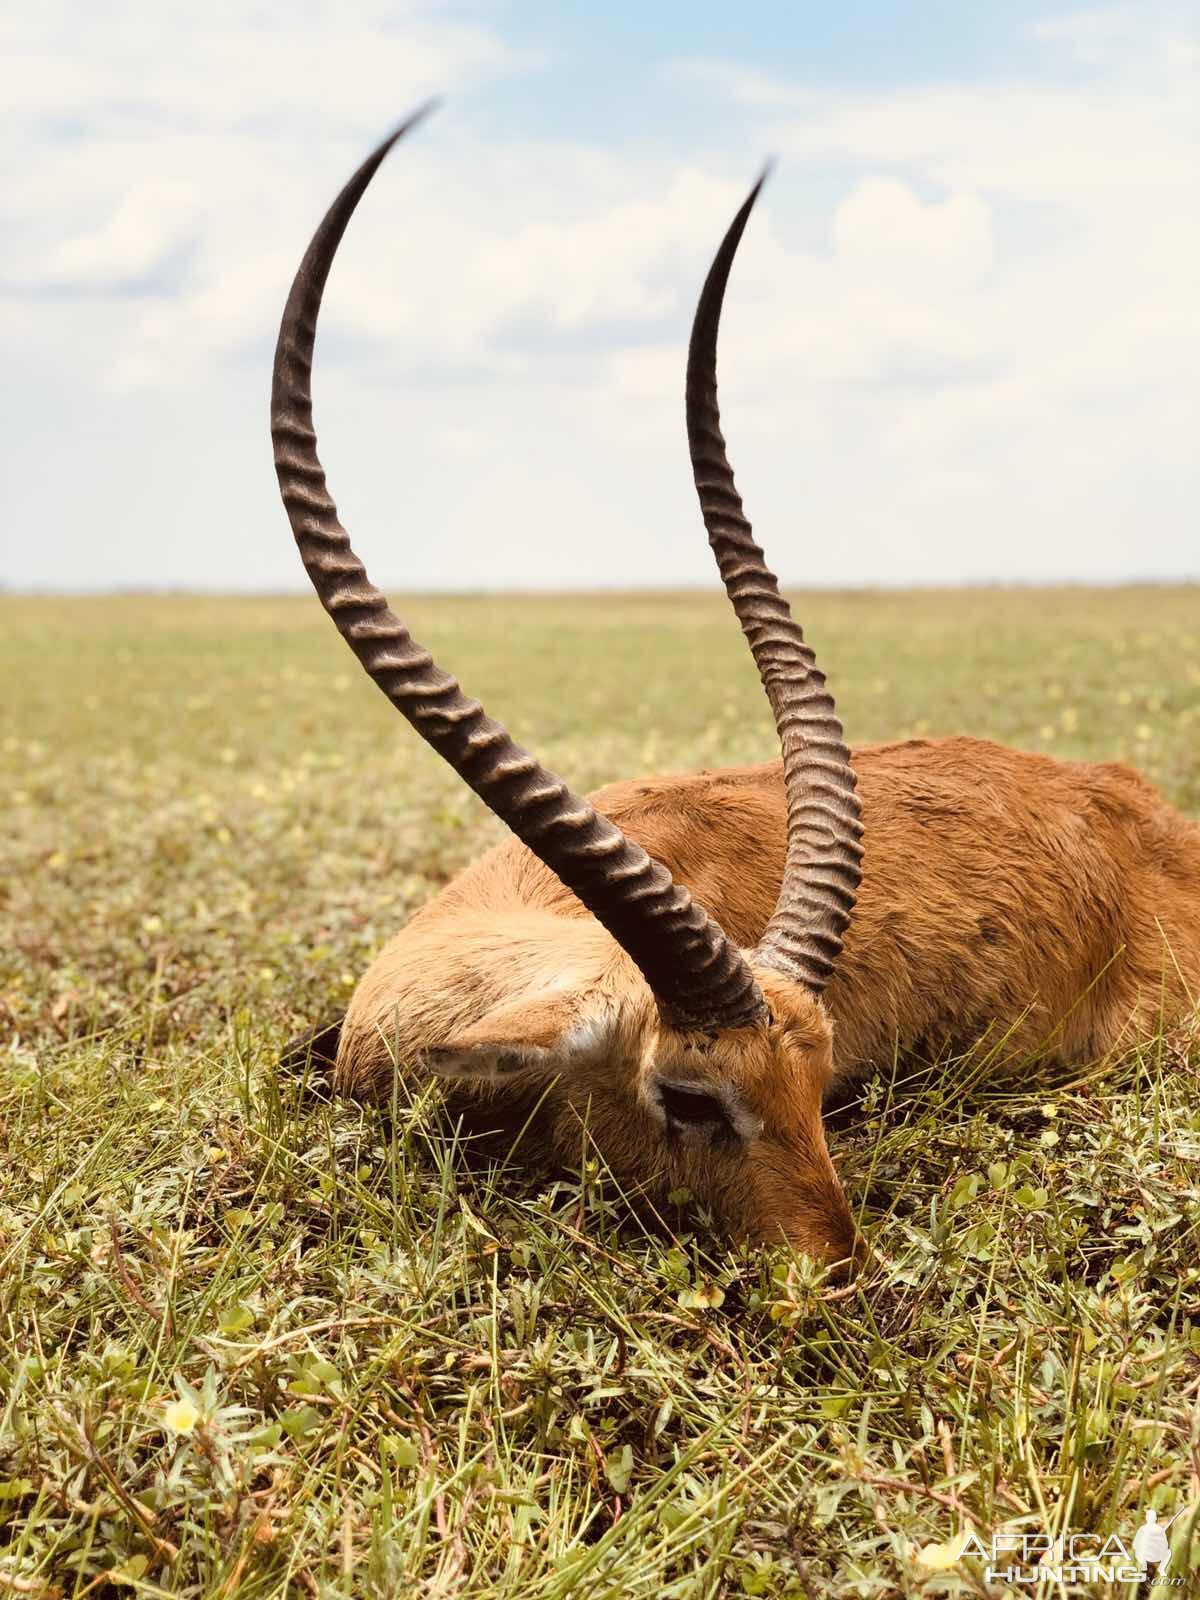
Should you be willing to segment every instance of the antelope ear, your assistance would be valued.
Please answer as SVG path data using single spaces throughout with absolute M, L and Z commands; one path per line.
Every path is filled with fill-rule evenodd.
M 548 991 L 502 1004 L 449 1040 L 421 1051 L 422 1064 L 438 1077 L 496 1084 L 532 1075 L 546 1076 L 571 1067 L 576 1061 L 602 1050 L 611 1030 L 606 1023 L 586 1015 L 577 991 Z

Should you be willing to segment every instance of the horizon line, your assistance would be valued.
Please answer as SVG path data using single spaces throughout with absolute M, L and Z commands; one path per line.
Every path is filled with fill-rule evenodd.
M 1124 588 L 1186 588 L 1200 586 L 1200 573 L 1190 575 L 1098 577 L 1059 576 L 1043 578 L 928 579 L 908 582 L 880 581 L 779 580 L 783 591 L 835 593 L 903 593 L 987 590 L 1045 590 L 1066 588 L 1104 590 Z M 180 584 L 61 587 L 36 585 L 11 586 L 0 578 L 0 599 L 198 598 L 244 600 L 311 598 L 313 591 L 307 586 L 248 588 Z M 689 583 L 643 585 L 592 585 L 575 588 L 561 587 L 496 586 L 411 588 L 384 583 L 376 586 L 412 598 L 610 598 L 630 596 L 723 594 L 719 584 Z

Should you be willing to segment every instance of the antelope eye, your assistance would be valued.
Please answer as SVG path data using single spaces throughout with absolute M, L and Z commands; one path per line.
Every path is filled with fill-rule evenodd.
M 717 1098 L 701 1091 L 681 1088 L 663 1083 L 660 1087 L 661 1101 L 668 1125 L 671 1129 L 694 1128 L 708 1131 L 712 1136 L 734 1136 L 734 1131 L 724 1106 Z

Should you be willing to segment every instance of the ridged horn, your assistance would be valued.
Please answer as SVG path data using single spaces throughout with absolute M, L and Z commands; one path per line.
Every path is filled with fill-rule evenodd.
M 719 321 L 730 268 L 750 214 L 766 178 L 765 170 L 730 226 L 710 268 L 695 315 L 689 349 L 686 386 L 687 429 L 694 479 L 707 532 L 728 595 L 751 649 L 776 722 L 782 750 L 787 809 L 787 841 L 784 875 L 776 908 L 751 959 L 788 975 L 819 996 L 832 974 L 853 909 L 861 875 L 861 821 L 854 774 L 835 707 L 813 653 L 794 619 L 746 519 L 726 452 L 717 401 L 716 356 Z
M 311 369 L 317 319 L 328 272 L 347 224 L 373 175 L 392 146 L 432 109 L 425 106 L 382 143 L 357 171 L 331 206 L 308 247 L 286 302 L 274 362 L 271 414 L 275 466 L 283 500 L 304 564 L 321 602 L 370 677 L 408 721 L 527 846 L 570 888 L 636 962 L 669 1026 L 710 1030 L 748 1025 L 765 1017 L 764 1001 L 746 961 L 720 928 L 659 863 L 509 737 L 410 634 L 369 579 L 341 526 L 317 454 L 311 399 Z

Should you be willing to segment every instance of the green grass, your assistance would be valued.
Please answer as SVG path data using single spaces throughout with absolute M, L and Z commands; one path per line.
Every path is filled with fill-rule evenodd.
M 5 799 L 0 910 L 0 1593 L 29 1594 L 658 1596 L 997 1593 L 970 1562 L 935 1571 L 937 1547 L 962 1531 L 1046 1526 L 1131 1536 L 1148 1505 L 1170 1518 L 1178 1574 L 1200 1566 L 1200 1067 L 1149 1039 L 1140 1059 L 997 1082 L 983 1061 L 953 1061 L 874 1083 L 830 1128 L 833 1153 L 879 1257 L 872 1276 L 836 1290 L 781 1253 L 728 1253 L 691 1212 L 649 1230 L 592 1167 L 565 1176 L 487 1166 L 425 1102 L 377 1111 L 332 1104 L 272 1066 L 284 1038 L 335 1009 L 384 937 L 499 830 L 368 685 L 311 600 L 122 598 L 0 601 L 0 759 Z M 854 741 L 969 730 L 1068 756 L 1131 759 L 1186 811 L 1200 814 L 1200 590 L 813 595 L 799 603 Z M 529 744 L 581 788 L 629 774 L 770 757 L 773 735 L 748 655 L 717 596 L 416 600 L 404 608 L 416 631 Z

